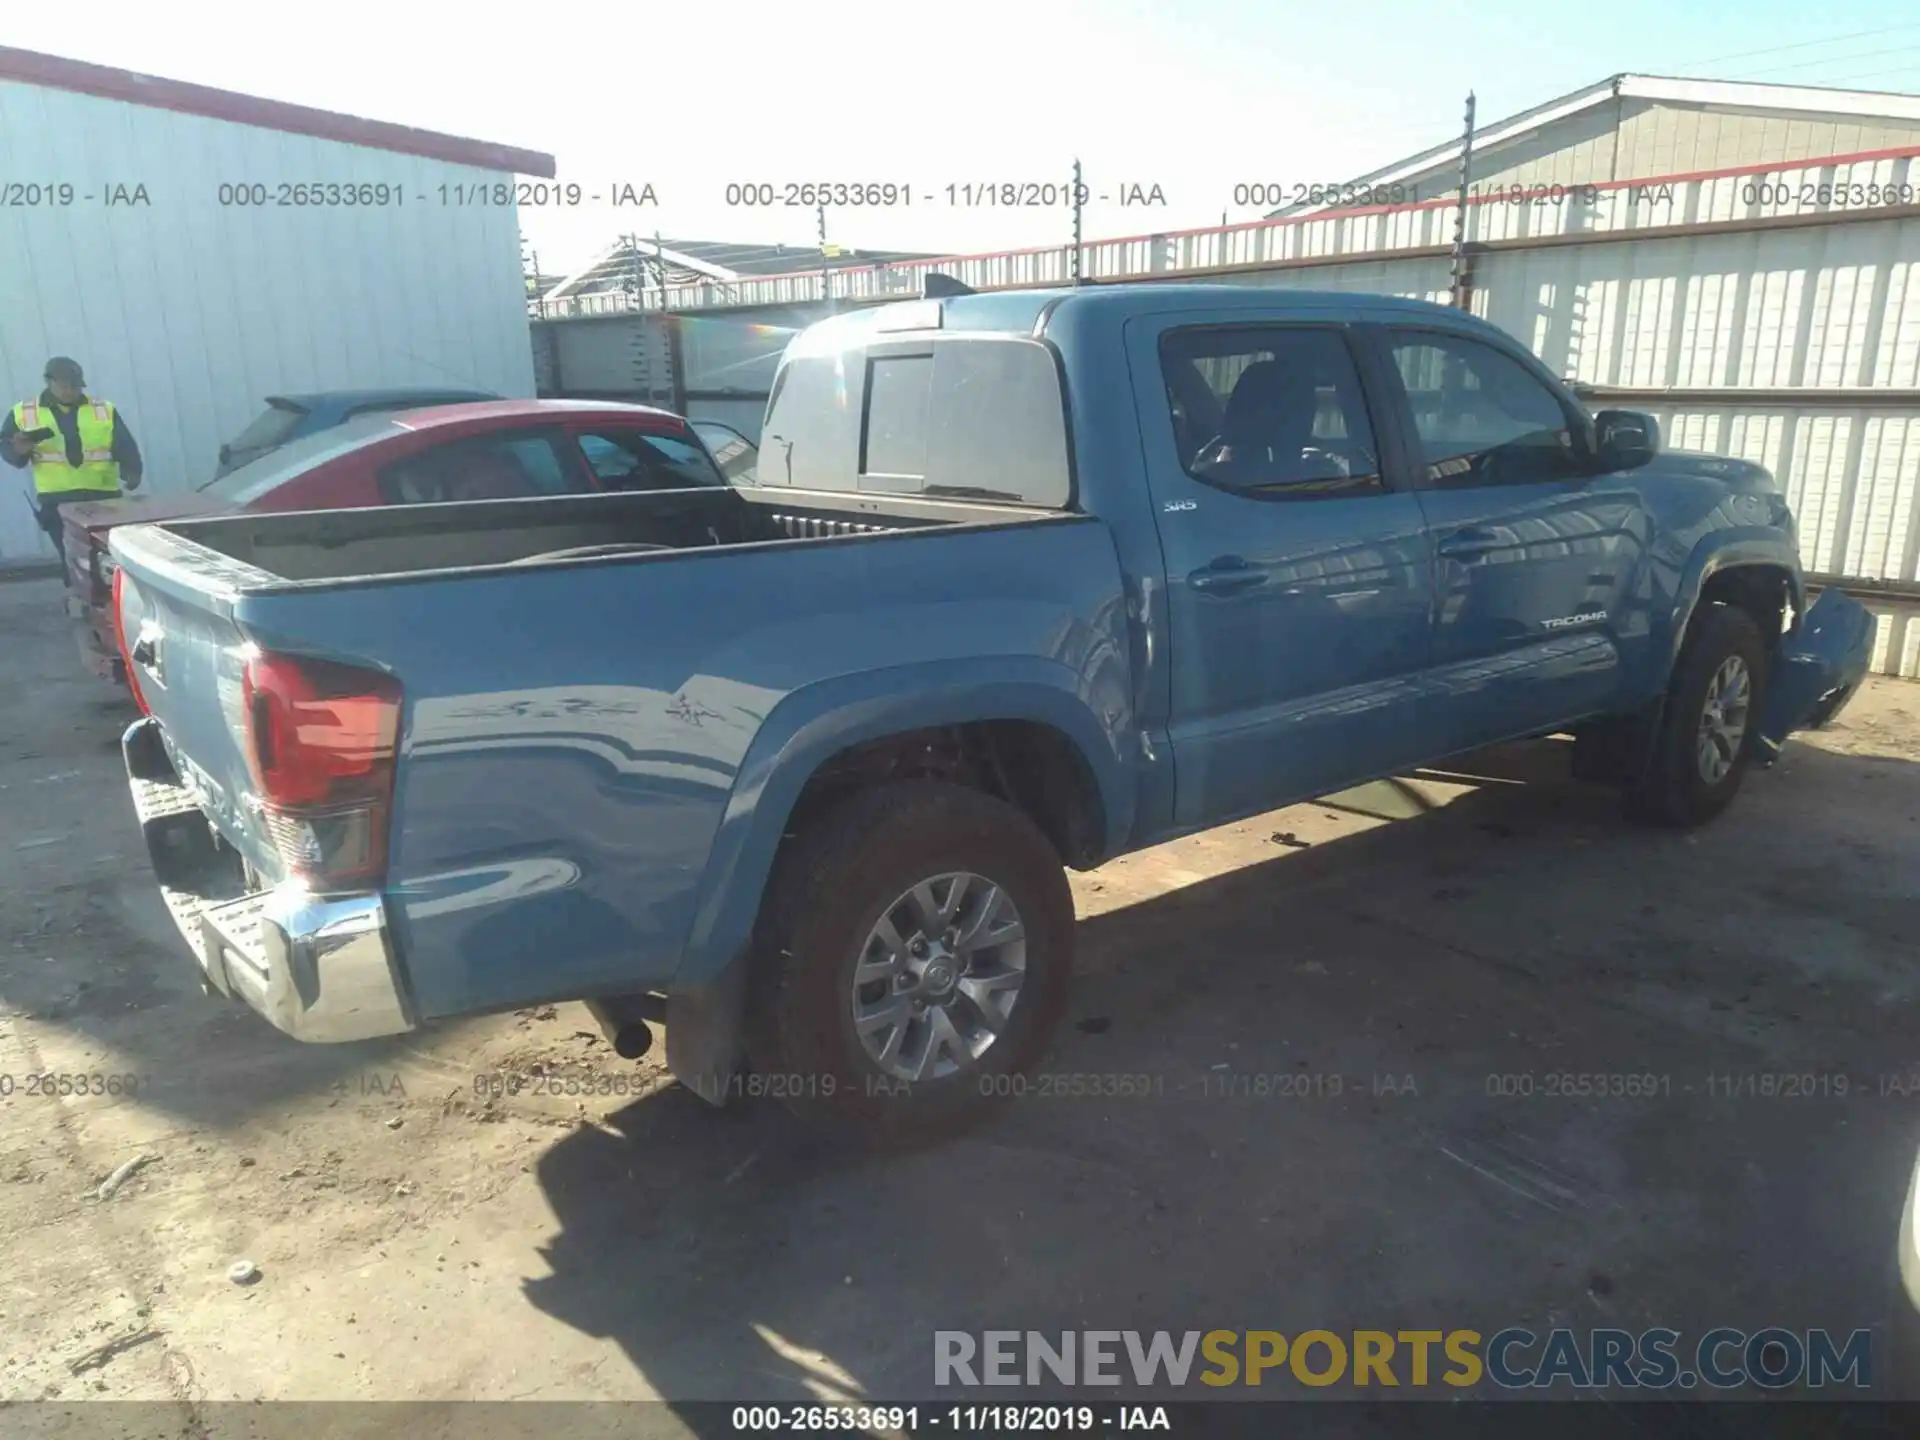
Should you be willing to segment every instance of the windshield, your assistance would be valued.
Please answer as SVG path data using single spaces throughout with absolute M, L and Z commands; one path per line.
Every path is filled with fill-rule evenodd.
M 240 505 L 246 505 L 294 477 L 373 440 L 400 431 L 389 416 L 369 415 L 297 439 L 232 469 L 196 489 L 202 494 Z

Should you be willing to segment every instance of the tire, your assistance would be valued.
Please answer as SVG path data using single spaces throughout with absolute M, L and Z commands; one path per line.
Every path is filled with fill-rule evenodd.
M 948 1136 L 988 1116 L 1043 1053 L 1068 1005 L 1075 930 L 1072 896 L 1058 856 L 1044 834 L 1018 809 L 982 793 L 937 781 L 908 781 L 862 791 L 789 840 L 778 859 L 756 932 L 754 977 L 748 999 L 747 1045 L 759 1092 L 778 1098 L 809 1124 L 858 1143 L 893 1144 Z M 950 901 L 959 875 L 972 877 L 950 925 L 918 959 L 908 951 L 925 905 L 911 895 L 924 882 L 933 901 Z M 914 1000 L 893 995 L 893 986 L 948 999 L 915 1013 L 911 1024 L 870 1024 L 873 1046 L 898 1045 L 890 1071 L 856 1029 L 856 1005 L 877 1016 Z M 1015 918 L 1021 927 L 1020 940 L 979 945 L 947 962 L 947 946 L 966 925 L 1006 936 Z M 854 972 L 864 958 L 873 974 L 891 950 L 897 963 L 891 979 L 869 981 L 856 992 Z M 991 1028 L 977 995 L 1006 1011 L 976 1056 L 961 1051 Z M 935 1033 L 934 1008 L 951 1017 L 945 1045 L 922 1043 Z M 875 931 L 884 917 L 903 942 L 896 948 Z M 925 1063 L 921 1079 L 901 1075 L 917 1057 Z
M 1625 789 L 1625 813 L 1635 822 L 1671 828 L 1693 828 L 1715 818 L 1733 800 L 1750 766 L 1769 677 L 1769 653 L 1756 622 L 1742 610 L 1714 603 L 1697 613 L 1682 646 L 1643 774 Z M 1737 661 L 1746 673 L 1746 710 L 1738 744 L 1730 762 L 1716 780 L 1707 778 L 1700 756 L 1703 719 L 1716 677 Z

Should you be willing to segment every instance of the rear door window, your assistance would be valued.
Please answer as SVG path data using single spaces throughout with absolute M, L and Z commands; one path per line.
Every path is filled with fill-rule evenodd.
M 603 489 L 624 491 L 702 488 L 724 486 L 725 482 L 707 451 L 693 438 L 639 430 L 604 427 L 581 433 L 577 441 L 589 467 Z
M 454 440 L 393 462 L 379 471 L 378 486 L 385 503 L 400 504 L 485 500 L 582 493 L 590 488 L 563 448 L 557 431 L 509 431 Z
M 1177 453 L 1188 475 L 1219 488 L 1278 498 L 1342 497 L 1383 491 L 1380 460 L 1354 359 L 1341 332 L 1333 328 L 1286 326 L 1182 329 L 1167 333 L 1161 344 L 1162 362 Z

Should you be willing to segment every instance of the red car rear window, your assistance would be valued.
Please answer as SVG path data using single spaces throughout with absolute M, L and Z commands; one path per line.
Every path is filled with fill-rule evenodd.
M 202 495 L 243 506 L 310 469 L 376 441 L 403 432 L 390 416 L 368 415 L 294 441 L 197 488 Z

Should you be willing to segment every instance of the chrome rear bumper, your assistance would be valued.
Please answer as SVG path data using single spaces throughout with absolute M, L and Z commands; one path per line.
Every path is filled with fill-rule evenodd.
M 129 727 L 121 740 L 135 808 L 166 906 L 199 962 L 207 988 L 244 1002 L 285 1033 L 308 1042 L 345 1042 L 404 1032 L 414 1027 L 389 935 L 380 894 L 316 895 L 294 883 L 248 891 L 237 856 L 221 842 L 165 754 L 156 720 L 148 716 Z

